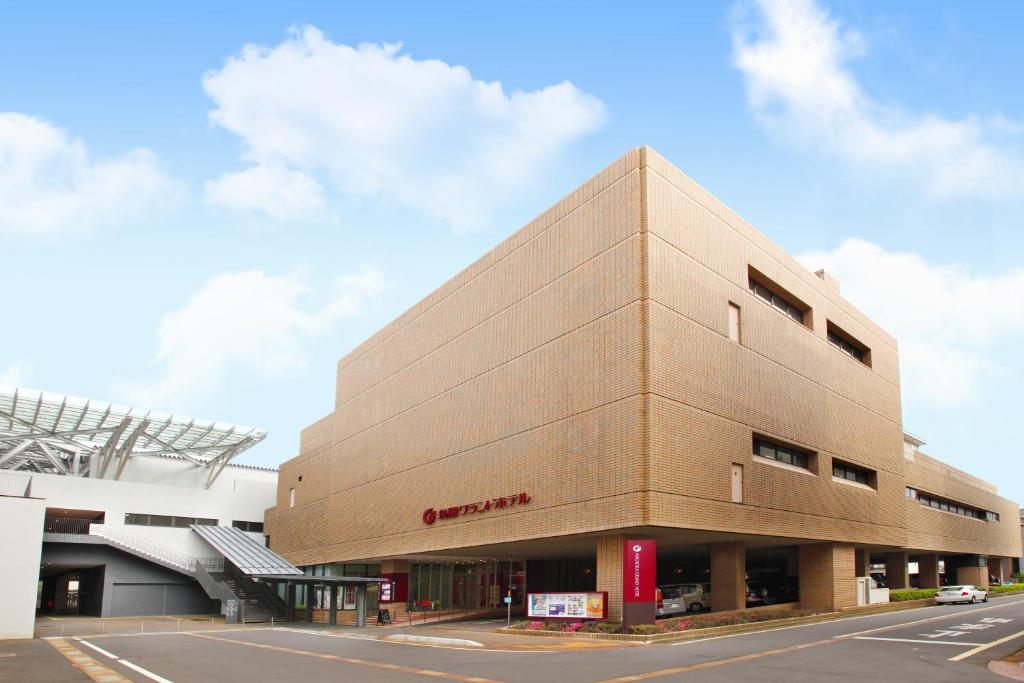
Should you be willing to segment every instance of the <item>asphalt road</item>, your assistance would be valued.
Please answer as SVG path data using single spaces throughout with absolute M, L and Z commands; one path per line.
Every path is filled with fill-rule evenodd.
M 161 683 L 342 680 L 396 682 L 434 680 L 580 683 L 640 681 L 849 681 L 971 681 L 1007 681 L 986 670 L 987 661 L 1004 657 L 1024 647 L 1024 598 L 1017 596 L 971 606 L 939 606 L 790 627 L 766 632 L 650 646 L 584 646 L 539 638 L 503 640 L 499 637 L 482 638 L 473 628 L 401 629 L 403 634 L 486 640 L 485 648 L 458 648 L 377 640 L 374 633 L 308 631 L 282 629 L 96 637 L 69 641 L 105 665 L 135 681 L 155 680 Z

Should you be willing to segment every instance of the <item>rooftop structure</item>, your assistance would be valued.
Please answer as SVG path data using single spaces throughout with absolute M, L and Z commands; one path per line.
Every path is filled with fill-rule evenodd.
M 121 479 L 130 460 L 139 456 L 157 456 L 183 459 L 198 468 L 206 469 L 205 487 L 209 488 L 230 461 L 265 438 L 266 430 L 196 419 L 132 407 L 124 407 L 100 401 L 0 385 L 0 469 L 103 479 Z

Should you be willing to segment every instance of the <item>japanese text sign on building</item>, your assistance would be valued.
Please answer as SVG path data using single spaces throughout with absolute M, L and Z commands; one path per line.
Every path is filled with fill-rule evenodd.
M 423 524 L 431 525 L 439 519 L 453 519 L 460 516 L 482 513 L 524 505 L 530 502 L 531 498 L 528 493 L 520 493 L 512 495 L 494 498 L 481 502 L 443 508 L 439 509 L 429 508 L 422 515 Z

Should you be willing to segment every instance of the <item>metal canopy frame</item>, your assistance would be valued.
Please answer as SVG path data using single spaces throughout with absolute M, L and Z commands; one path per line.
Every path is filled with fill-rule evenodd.
M 206 488 L 210 487 L 231 459 L 266 438 L 266 430 L 206 421 L 109 404 L 105 402 L 0 385 L 0 469 L 17 470 L 72 476 L 120 480 L 129 459 L 139 456 L 160 456 L 184 459 L 196 467 L 207 469 Z

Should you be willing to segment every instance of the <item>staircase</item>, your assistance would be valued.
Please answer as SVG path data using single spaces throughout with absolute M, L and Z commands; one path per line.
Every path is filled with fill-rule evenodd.
M 221 602 L 222 610 L 231 622 L 286 621 L 287 605 L 268 584 L 255 581 L 246 574 L 264 572 L 278 574 L 303 574 L 300 570 L 238 530 L 230 527 L 191 527 L 201 536 L 210 542 L 224 557 L 198 558 L 187 555 L 114 527 L 93 523 L 89 528 L 89 535 L 101 538 L 107 544 L 127 553 L 196 579 L 210 597 Z
M 108 544 L 122 551 L 140 558 L 194 578 L 195 574 L 194 570 L 195 558 L 175 551 L 169 548 L 148 541 L 138 536 L 122 530 L 102 524 L 91 524 L 89 528 L 89 535 L 96 536 L 103 539 Z
M 272 620 L 282 621 L 286 620 L 286 607 L 283 601 L 267 584 L 258 583 L 235 571 L 226 569 L 218 572 L 210 572 L 211 578 L 235 595 L 239 604 L 239 619 L 247 623 L 256 622 L 268 622 Z

